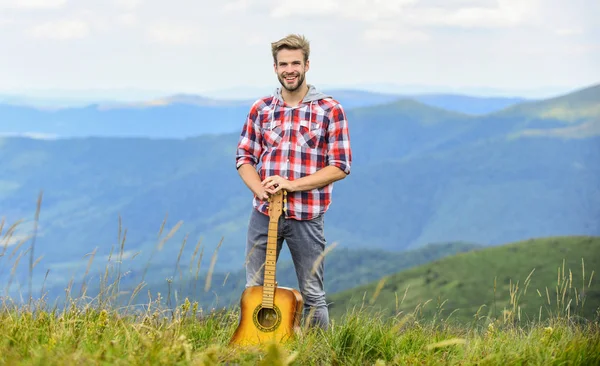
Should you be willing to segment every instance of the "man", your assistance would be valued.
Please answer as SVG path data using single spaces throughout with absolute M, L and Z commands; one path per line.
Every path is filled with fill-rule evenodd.
M 254 195 L 247 236 L 246 286 L 262 285 L 268 232 L 268 197 L 281 190 L 287 191 L 287 202 L 278 225 L 277 259 L 284 239 L 288 245 L 296 271 L 299 288 L 305 304 L 304 317 L 312 319 L 309 325 L 316 325 L 328 330 L 329 319 L 324 287 L 324 261 L 322 257 L 326 243 L 324 232 L 324 214 L 330 206 L 333 182 L 344 178 L 350 173 L 351 153 L 348 124 L 344 110 L 338 102 L 305 82 L 305 75 L 309 68 L 310 43 L 302 36 L 291 35 L 271 44 L 275 71 L 282 88 L 277 88 L 272 96 L 264 97 L 253 103 L 242 130 L 237 149 L 236 164 L 240 177 Z M 320 261 L 314 272 L 313 263 Z

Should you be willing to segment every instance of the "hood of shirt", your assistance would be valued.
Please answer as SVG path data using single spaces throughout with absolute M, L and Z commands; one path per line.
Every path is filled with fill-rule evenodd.
M 309 84 L 308 86 L 309 88 L 307 93 L 303 99 L 301 103 L 308 103 L 331 97 L 332 96 L 318 90 L 314 85 Z M 276 99 L 280 102 L 284 102 L 283 98 L 281 94 L 281 88 L 276 88 L 273 94 Z

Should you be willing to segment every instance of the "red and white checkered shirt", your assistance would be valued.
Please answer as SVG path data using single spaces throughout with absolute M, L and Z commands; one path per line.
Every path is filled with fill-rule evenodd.
M 262 98 L 253 103 L 243 127 L 237 147 L 236 168 L 244 164 L 250 164 L 257 168 L 261 180 L 273 175 L 279 175 L 291 181 L 314 173 L 325 166 L 330 165 L 338 167 L 346 173 L 350 174 L 351 152 L 348 124 L 344 110 L 340 103 L 310 86 L 309 92 L 302 102 L 294 107 L 288 105 L 282 100 L 278 90 L 273 96 Z M 327 211 L 331 202 L 333 183 L 324 187 L 308 191 L 288 192 L 286 209 L 283 213 L 285 217 L 303 220 L 311 219 Z M 268 202 L 259 200 L 255 195 L 253 199 L 253 206 L 264 214 L 268 216 Z

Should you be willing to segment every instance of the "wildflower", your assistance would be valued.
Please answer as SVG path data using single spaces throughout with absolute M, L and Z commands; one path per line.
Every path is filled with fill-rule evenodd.
M 107 326 L 109 322 L 108 316 L 108 312 L 104 309 L 100 312 L 98 320 L 98 324 L 103 328 Z
M 188 298 L 186 298 L 184 304 L 182 304 L 181 308 L 183 313 L 185 314 L 190 308 L 190 302 Z

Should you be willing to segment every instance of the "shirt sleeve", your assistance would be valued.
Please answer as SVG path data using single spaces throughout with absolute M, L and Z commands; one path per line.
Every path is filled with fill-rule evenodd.
M 329 165 L 335 166 L 339 168 L 347 174 L 350 174 L 352 158 L 349 129 L 346 114 L 341 104 L 336 104 L 334 108 L 332 108 L 327 131 L 328 145 L 327 157 Z
M 251 108 L 242 129 L 238 142 L 236 156 L 236 169 L 237 169 L 244 164 L 251 164 L 252 166 L 256 166 L 261 153 L 261 148 L 262 144 L 261 139 L 260 126 L 257 122 L 258 116 L 256 105 L 255 103 Z

